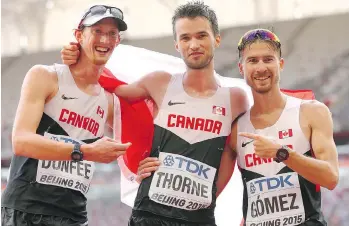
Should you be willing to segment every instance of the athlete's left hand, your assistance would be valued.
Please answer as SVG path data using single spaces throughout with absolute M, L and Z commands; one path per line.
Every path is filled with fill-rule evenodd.
M 244 132 L 240 132 L 239 135 L 240 136 L 248 138 L 254 140 L 253 142 L 255 153 L 258 156 L 262 158 L 275 158 L 277 150 L 281 148 L 283 146 L 279 144 L 278 144 L 276 139 L 274 139 L 274 138 L 256 134 Z
M 152 175 L 150 174 L 157 170 L 160 165 L 160 161 L 155 157 L 148 157 L 140 161 L 137 174 L 136 181 L 140 184 L 142 180 L 150 176 Z

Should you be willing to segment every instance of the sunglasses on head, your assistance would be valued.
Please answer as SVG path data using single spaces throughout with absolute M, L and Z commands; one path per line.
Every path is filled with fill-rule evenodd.
M 82 22 L 88 17 L 86 16 L 101 15 L 105 14 L 109 9 L 110 14 L 112 14 L 115 18 L 119 18 L 119 19 L 123 20 L 123 13 L 119 8 L 103 5 L 94 5 L 96 6 L 92 6 L 83 16 L 79 24 L 78 28 L 81 28 L 82 24 Z
M 264 29 L 256 29 L 254 30 L 249 31 L 243 36 L 242 36 L 238 44 L 238 50 L 241 51 L 244 47 L 246 43 L 256 40 L 256 39 L 273 41 L 273 42 L 277 43 L 278 46 L 282 46 L 281 45 L 279 38 L 272 32 L 268 30 Z

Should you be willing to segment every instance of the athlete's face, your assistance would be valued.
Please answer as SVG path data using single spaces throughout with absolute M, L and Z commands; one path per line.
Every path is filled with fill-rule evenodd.
M 245 48 L 242 53 L 242 58 L 239 64 L 239 68 L 241 75 L 243 75 L 247 83 L 252 89 L 255 92 L 260 93 L 264 93 L 268 92 L 272 89 L 279 89 L 280 72 L 283 68 L 284 64 L 284 60 L 280 57 L 278 52 L 272 47 L 270 43 L 265 42 L 261 41 L 257 41 L 246 47 Z
M 106 18 L 92 26 L 83 28 L 83 31 L 77 31 L 76 37 L 80 44 L 82 49 L 82 54 L 86 55 L 89 61 L 96 65 L 102 65 L 106 64 L 110 57 L 115 47 L 119 44 L 120 40 L 119 31 L 116 23 L 114 19 L 110 18 Z
M 181 18 L 177 20 L 175 26 L 176 36 L 175 45 L 176 49 L 181 55 L 181 56 L 188 68 L 195 69 L 202 69 L 208 66 L 211 62 L 213 58 L 215 48 L 219 46 L 220 42 L 220 36 L 218 35 L 214 36 L 212 29 L 209 22 L 206 18 L 202 17 L 196 17 L 194 18 Z

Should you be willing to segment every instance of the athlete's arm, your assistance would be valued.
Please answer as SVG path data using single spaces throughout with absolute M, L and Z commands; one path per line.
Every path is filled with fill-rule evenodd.
M 338 157 L 335 144 L 333 138 L 333 124 L 329 110 L 326 106 L 316 101 L 304 103 L 301 106 L 301 112 L 300 116 L 301 126 L 308 126 L 310 130 L 310 141 L 314 154 L 316 158 L 308 157 L 293 150 L 290 150 L 289 158 L 283 162 L 287 165 L 287 166 L 311 182 L 327 188 L 331 190 L 335 188 L 338 182 L 339 172 L 338 161 Z M 277 150 L 281 148 L 281 145 L 277 143 L 277 141 L 261 135 L 248 133 L 239 133 L 240 136 L 246 137 L 255 140 L 253 142 L 256 155 L 263 158 L 275 158 Z
M 125 85 L 121 85 L 117 87 L 114 92 L 116 95 L 125 99 L 132 102 L 142 100 L 148 98 L 153 98 L 157 104 L 158 102 L 157 100 L 158 94 L 163 87 L 167 87 L 167 85 L 171 77 L 169 73 L 162 71 L 156 71 L 146 75 L 142 77 L 137 81 L 133 83 Z
M 240 115 L 247 111 L 249 105 L 247 96 L 244 90 L 237 87 L 232 87 L 234 88 L 230 88 L 230 95 L 231 103 L 232 117 L 235 118 L 232 125 L 232 129 L 229 141 L 224 149 L 221 159 L 217 182 L 217 191 L 216 196 L 218 196 L 223 190 L 229 181 L 234 171 L 235 164 L 236 160 L 236 153 L 237 131 L 237 121 Z
M 223 190 L 225 188 L 232 176 L 234 171 L 237 154 L 236 152 L 237 132 L 237 124 L 238 123 L 234 122 L 232 127 L 232 131 L 230 136 L 228 137 L 229 141 L 226 145 L 223 152 L 221 159 L 220 166 L 218 173 L 217 186 L 217 191 L 216 196 L 218 197 Z
M 130 84 L 120 85 L 113 91 L 116 95 L 125 99 L 131 102 L 134 102 L 148 98 L 156 99 L 157 95 L 156 95 L 158 91 L 166 85 L 171 77 L 169 73 L 162 71 L 155 71 L 144 76 L 137 81 Z M 71 42 L 69 45 L 65 45 L 61 51 L 61 58 L 63 63 L 67 65 L 71 65 L 76 63 L 80 55 L 78 43 Z M 157 100 L 154 101 L 158 104 Z M 152 94 L 155 92 L 155 95 Z M 137 67 L 137 65 L 134 66 Z
M 106 124 L 108 127 L 113 129 L 114 115 L 114 111 L 119 111 L 121 110 L 117 107 L 119 106 L 114 106 L 114 98 L 116 98 L 112 95 L 114 94 L 112 94 L 106 91 L 105 92 L 108 99 L 108 112 Z M 119 109 L 114 109 L 117 108 Z
M 316 158 L 307 157 L 294 151 L 290 153 L 289 159 L 284 162 L 286 165 L 314 184 L 318 184 L 323 187 L 333 190 L 338 183 L 339 175 L 338 157 L 333 137 L 333 124 L 331 114 L 328 108 L 323 104 L 317 101 L 302 103 L 301 110 L 301 117 L 305 117 L 309 124 L 311 131 L 311 135 L 310 140 L 313 151 Z
M 21 91 L 20 99 L 15 118 L 12 136 L 13 148 L 15 155 L 44 160 L 70 160 L 73 148 L 73 144 L 54 141 L 46 138 L 40 135 L 36 134 L 44 109 L 45 103 L 51 99 L 55 94 L 58 88 L 57 83 L 57 77 L 54 71 L 46 66 L 35 66 L 29 70 L 24 80 Z M 119 151 L 123 151 L 130 145 L 125 145 L 119 144 L 109 138 L 103 138 L 91 144 L 85 144 L 81 146 L 81 150 L 84 154 L 84 159 L 93 161 L 104 162 L 109 162 L 116 159 L 118 155 L 124 153 Z
M 220 163 L 217 182 L 217 189 L 216 196 L 218 197 L 221 193 L 228 183 L 234 171 L 236 159 L 236 152 L 232 150 L 229 146 L 230 145 L 226 145 L 223 152 Z

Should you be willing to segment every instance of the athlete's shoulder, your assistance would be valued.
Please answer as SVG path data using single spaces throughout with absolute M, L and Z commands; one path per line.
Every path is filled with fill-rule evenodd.
M 301 109 L 306 113 L 319 113 L 328 112 L 329 110 L 327 106 L 323 103 L 316 100 L 303 100 L 301 104 Z
M 328 107 L 323 103 L 316 100 L 306 100 L 302 101 L 300 109 L 301 109 L 301 114 L 307 117 L 307 118 L 316 120 L 320 118 L 328 117 L 331 113 Z
M 26 96 L 30 96 L 43 98 L 47 98 L 51 95 L 56 92 L 58 85 L 58 81 L 56 73 L 52 66 L 44 65 L 34 65 L 27 73 L 23 81 L 21 95 Z
M 34 65 L 27 73 L 25 77 L 25 82 L 37 83 L 41 83 L 45 84 L 49 86 L 49 85 L 57 83 L 57 74 L 55 69 L 53 65 Z
M 237 116 L 247 111 L 249 107 L 249 102 L 247 94 L 244 90 L 238 87 L 232 87 L 228 89 L 230 90 L 230 96 L 231 104 L 232 108 L 236 110 L 236 116 Z
M 247 100 L 247 95 L 245 91 L 242 88 L 238 87 L 231 87 L 227 88 L 229 89 L 231 95 L 236 98 L 246 98 Z
M 39 65 L 35 65 L 31 68 L 29 70 L 26 76 L 29 76 L 34 77 L 38 79 L 42 77 L 43 78 L 48 79 L 52 78 L 57 77 L 57 74 L 54 65 L 41 65 L 37 64 Z

